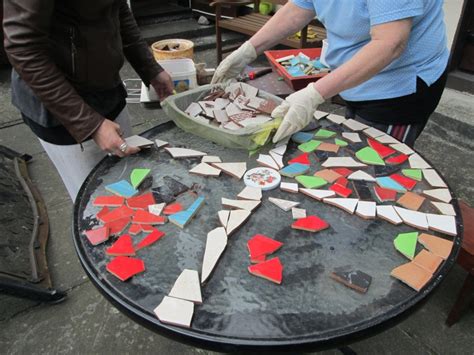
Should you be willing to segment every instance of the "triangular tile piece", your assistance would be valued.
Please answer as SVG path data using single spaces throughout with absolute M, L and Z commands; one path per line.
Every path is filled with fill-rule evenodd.
M 148 211 L 153 214 L 157 216 L 159 216 L 162 212 L 164 208 L 167 205 L 164 203 L 159 203 L 161 204 L 157 204 L 149 205 L 148 207 Z
M 163 213 L 165 215 L 172 215 L 182 211 L 183 210 L 183 206 L 179 203 L 173 203 L 168 205 L 164 208 Z
M 392 165 L 396 165 L 403 164 L 407 159 L 408 161 L 408 156 L 404 154 L 401 154 L 387 158 L 385 162 L 388 164 Z
M 426 249 L 435 254 L 439 256 L 445 260 L 448 258 L 451 253 L 453 246 L 453 242 L 445 239 L 428 234 L 424 233 L 420 234 L 418 239 L 419 243 L 423 245 Z
M 336 136 L 336 132 L 320 128 L 315 134 L 315 137 L 321 139 L 326 139 L 331 138 L 335 136 Z
M 277 284 L 281 284 L 282 280 L 283 267 L 278 257 L 254 265 L 248 266 L 248 270 L 251 274 L 256 276 L 261 277 Z
M 405 187 L 404 187 L 390 177 L 385 176 L 383 177 L 377 177 L 376 179 L 376 183 L 381 187 L 387 189 L 394 190 L 398 192 L 406 192 L 406 191 Z
M 374 139 L 381 136 L 385 135 L 385 132 L 383 132 L 373 127 L 369 127 L 362 132 L 369 137 L 374 138 Z
M 308 153 L 312 152 L 318 148 L 318 146 L 323 142 L 316 140 L 311 140 L 309 141 L 299 145 L 298 148 L 299 150 L 303 152 Z
M 342 197 L 347 198 L 353 193 L 353 190 L 342 185 L 338 183 L 336 183 L 329 187 L 330 190 L 335 192 L 338 196 Z
M 278 207 L 284 211 L 288 211 L 297 206 L 301 203 L 297 202 L 286 200 L 270 197 L 269 197 L 268 201 L 274 204 Z
M 329 152 L 334 153 L 338 153 L 340 146 L 336 144 L 331 143 L 323 142 L 315 149 L 318 151 Z
M 204 176 L 213 176 L 215 177 L 220 175 L 221 171 L 221 170 L 210 165 L 206 163 L 200 163 L 189 171 L 189 173 Z
M 184 269 L 175 282 L 169 294 L 170 298 L 171 297 L 182 299 L 193 302 L 198 304 L 202 304 L 202 298 L 198 272 L 194 270 Z
M 361 170 L 359 170 L 351 174 L 347 177 L 350 180 L 357 180 L 361 181 L 374 182 L 376 181 L 374 177 L 367 173 Z
M 393 144 L 390 144 L 390 147 L 400 152 L 401 153 L 408 155 L 414 154 L 415 152 L 407 145 L 403 143 L 397 143 Z
M 250 239 L 247 243 L 247 245 L 251 262 L 253 263 L 258 261 L 258 257 L 271 255 L 279 249 L 282 245 L 284 244 L 280 242 L 261 234 L 257 234 Z
M 127 206 L 132 209 L 148 209 L 148 206 L 153 205 L 156 203 L 156 202 L 152 193 L 148 193 L 137 196 L 127 199 Z
M 397 152 L 393 149 L 380 143 L 373 139 L 369 138 L 367 139 L 369 146 L 373 148 L 379 155 L 380 157 L 385 158 Z
M 251 200 L 260 201 L 262 198 L 262 193 L 261 189 L 247 186 L 236 196 L 240 199 Z
M 151 171 L 151 169 L 139 168 L 137 168 L 132 170 L 130 177 L 130 179 L 131 183 L 134 189 L 138 188 L 140 185 L 149 174 Z
M 138 225 L 140 226 L 143 232 L 150 233 L 155 229 L 153 226 L 154 225 L 143 224 Z
M 177 213 L 170 216 L 169 218 L 170 222 L 171 222 L 181 228 L 184 228 L 191 220 L 199 210 L 202 206 L 204 203 L 204 199 L 203 197 L 199 197 L 185 210 Z
M 283 176 L 289 177 L 293 177 L 304 174 L 305 173 L 309 170 L 309 165 L 302 164 L 298 163 L 293 163 L 289 165 L 288 165 L 281 170 L 280 169 L 280 174 Z
M 306 188 L 318 188 L 323 186 L 327 184 L 327 181 L 319 177 L 315 176 L 309 176 L 301 175 L 296 177 L 296 180 L 302 185 Z
M 125 197 L 128 198 L 132 197 L 138 193 L 138 190 L 134 189 L 132 185 L 127 181 L 126 180 L 122 180 L 115 183 L 110 184 L 105 186 L 105 189 L 110 192 L 119 196 Z
M 456 213 L 453 206 L 450 204 L 441 202 L 437 202 L 431 201 L 431 203 L 438 211 L 444 215 L 452 216 L 456 216 Z
M 368 128 L 369 126 L 366 125 L 353 119 L 348 119 L 342 123 L 345 127 L 350 129 L 353 131 L 361 131 Z
M 429 169 L 431 168 L 429 164 L 422 158 L 421 157 L 418 153 L 413 153 L 409 158 L 409 163 L 411 168 L 414 169 Z
M 137 210 L 134 215 L 132 219 L 132 223 L 139 224 L 147 224 L 152 225 L 159 224 L 163 224 L 166 222 L 166 218 L 165 218 L 161 216 L 157 216 L 153 214 L 143 210 Z
M 108 223 L 106 223 L 106 225 L 109 229 L 109 234 L 112 235 L 118 235 L 122 233 L 128 225 L 130 223 L 130 219 L 131 218 L 127 217 Z
M 155 139 L 155 144 L 157 148 L 160 148 L 168 145 L 169 143 L 165 141 L 159 139 Z
M 183 158 L 201 157 L 207 155 L 206 153 L 191 149 L 183 148 L 170 147 L 166 147 L 165 149 L 174 159 Z
M 156 242 L 164 236 L 165 234 L 164 232 L 157 230 L 159 229 L 154 229 L 151 233 L 144 237 L 135 247 L 137 251 L 151 245 Z
M 335 280 L 350 288 L 355 290 L 361 293 L 366 293 L 370 285 L 372 280 L 371 276 L 359 270 L 352 270 L 348 267 L 337 268 L 337 269 L 331 273 L 330 277 Z
M 306 210 L 305 209 L 297 208 L 292 208 L 292 217 L 293 219 L 297 219 L 306 218 L 307 216 Z
M 375 139 L 379 142 L 383 144 L 395 144 L 399 143 L 399 141 L 393 137 L 387 134 L 385 134 L 376 138 Z
M 432 276 L 432 274 L 421 267 L 412 262 L 409 262 L 398 267 L 392 270 L 391 275 L 409 286 L 415 290 L 419 291 L 428 283 Z
M 106 214 L 101 216 L 101 221 L 105 223 L 109 223 L 118 220 L 126 218 L 130 218 L 129 219 L 133 216 L 135 212 L 127 206 L 123 205 L 113 210 Z
M 346 178 L 353 173 L 353 170 L 344 167 L 341 167 L 337 168 L 333 168 L 332 170 L 344 177 Z
M 425 198 L 415 193 L 411 192 L 407 192 L 396 202 L 400 205 L 405 208 L 416 211 L 419 210 L 425 199 Z
M 263 154 L 259 154 L 259 157 L 256 159 L 257 163 L 263 166 L 271 168 L 277 170 L 279 170 L 279 166 L 278 165 L 270 155 Z
M 417 181 L 398 174 L 394 174 L 390 175 L 390 178 L 395 181 L 406 189 L 411 191 L 416 185 L 417 183 Z
M 287 192 L 293 193 L 297 193 L 299 192 L 299 188 L 297 183 L 295 183 L 281 182 L 280 187 L 281 190 Z
M 225 230 L 222 226 L 209 232 L 207 236 L 206 245 L 203 259 L 201 277 L 201 282 L 205 283 L 214 269 L 220 257 L 224 251 L 226 247 L 228 239 Z
M 224 207 L 239 209 L 247 210 L 248 211 L 252 211 L 259 206 L 261 202 L 257 200 L 258 201 L 252 200 L 233 200 L 225 198 L 221 198 L 221 202 Z
M 374 186 L 374 191 L 377 198 L 380 202 L 392 201 L 396 201 L 397 191 L 390 189 L 383 188 L 378 186 Z
M 247 164 L 244 162 L 236 162 L 234 163 L 212 163 L 213 166 L 217 168 L 222 170 L 223 172 L 236 178 L 241 179 L 247 170 Z
M 413 263 L 421 267 L 427 271 L 433 274 L 434 274 L 442 263 L 444 259 L 424 249 L 419 253 L 417 254 L 413 260 Z
M 105 251 L 107 255 L 116 256 L 131 256 L 135 255 L 135 249 L 134 249 L 132 240 L 131 236 L 126 234 L 118 238 L 116 242 Z
M 349 213 L 353 214 L 354 213 L 357 206 L 359 200 L 358 199 L 348 198 L 326 198 L 322 201 L 325 203 L 330 204 L 334 206 L 342 209 Z
M 144 137 L 138 135 L 134 135 L 126 138 L 125 137 L 125 141 L 129 146 L 143 148 L 147 148 L 151 147 L 154 143 L 150 140 Z
M 329 114 L 327 112 L 316 110 L 314 114 L 313 113 L 313 117 L 317 120 L 321 120 L 320 119 L 325 117 Z
M 343 176 L 331 169 L 324 169 L 315 173 L 314 176 L 320 177 L 321 178 L 330 183 L 332 183 L 334 182 L 341 177 Z
M 109 230 L 107 226 L 103 226 L 101 227 L 89 230 L 84 232 L 89 242 L 94 246 L 102 243 L 108 240 L 109 236 Z
M 418 232 L 412 232 L 408 233 L 400 233 L 394 240 L 394 245 L 397 250 L 398 251 L 405 256 L 410 259 L 410 260 L 414 258 L 415 254 L 416 246 L 417 244 Z
M 154 312 L 159 320 L 163 323 L 188 328 L 190 327 L 194 311 L 194 303 L 189 301 L 184 300 L 166 296 L 165 295 L 162 301 L 154 310 Z
M 335 137 L 334 143 L 335 141 L 335 144 L 341 147 L 345 147 L 349 145 L 348 144 L 346 141 L 336 138 Z
M 356 212 L 354 213 L 360 217 L 366 219 L 372 219 L 376 217 L 376 203 L 372 201 L 359 201 L 357 207 Z
M 278 154 L 273 152 L 274 151 L 270 151 L 269 154 L 273 159 L 279 168 L 275 170 L 278 170 L 284 167 L 283 158 L 282 156 Z
M 306 165 L 310 165 L 311 163 L 309 157 L 309 153 L 304 153 L 288 161 L 288 164 L 294 164 L 298 163 Z
M 397 225 L 401 224 L 403 222 L 402 220 L 395 210 L 393 206 L 389 205 L 377 205 L 377 217 L 378 217 L 387 221 L 392 224 Z
M 352 143 L 361 143 L 362 141 L 358 133 L 354 133 L 344 132 L 342 133 L 342 137 L 348 140 Z
M 144 271 L 145 271 L 145 265 L 142 259 L 123 256 L 116 257 L 110 262 L 106 265 L 106 269 L 111 273 L 122 281 L 125 281 L 135 275 Z
M 435 231 L 453 236 L 457 235 L 456 221 L 454 216 L 441 215 L 435 214 L 426 214 L 427 217 L 429 229 Z
M 227 226 L 228 221 L 230 212 L 229 210 L 220 210 L 222 211 L 218 211 L 218 215 L 219 221 L 222 227 L 226 228 Z
M 399 207 L 395 206 L 394 207 L 398 215 L 400 216 L 404 223 L 410 226 L 424 230 L 428 230 L 428 226 L 427 217 L 425 213 L 414 211 Z
M 299 219 L 294 222 L 291 227 L 294 229 L 302 230 L 312 232 L 316 232 L 329 228 L 329 224 L 327 222 L 317 216 L 311 215 L 304 218 Z
M 446 184 L 437 172 L 433 169 L 424 169 L 423 171 L 423 175 L 425 179 L 428 183 L 431 186 L 435 188 L 447 188 Z
M 203 156 L 201 162 L 204 163 L 218 163 L 222 162 L 221 158 L 217 156 L 213 156 L 207 155 L 205 156 Z
M 442 202 L 449 203 L 452 199 L 451 192 L 447 189 L 439 188 L 441 189 L 424 190 L 423 193 L 425 196 L 430 197 Z
M 97 206 L 102 207 L 106 206 L 111 207 L 118 207 L 124 204 L 125 199 L 123 197 L 114 195 L 112 196 L 98 196 L 94 199 L 93 204 L 93 206 Z
M 287 149 L 287 145 L 286 144 L 282 144 L 270 150 L 270 153 L 279 154 L 277 155 L 283 156 L 285 153 Z
M 313 135 L 312 133 L 302 132 L 297 132 L 291 136 L 291 140 L 299 144 L 307 142 L 313 139 Z
M 326 198 L 335 196 L 336 194 L 334 191 L 328 190 L 311 189 L 301 188 L 300 191 L 304 194 L 315 199 L 319 201 L 321 201 Z
M 235 232 L 242 224 L 244 224 L 251 214 L 251 212 L 246 210 L 232 210 L 231 212 L 230 210 L 229 218 L 227 223 L 226 232 L 228 236 L 229 236 Z
M 335 114 L 330 114 L 325 118 L 328 120 L 336 124 L 341 124 L 346 121 L 346 118 L 343 116 Z
M 410 178 L 417 181 L 421 181 L 423 177 L 422 174 L 422 170 L 420 169 L 402 169 L 402 174 L 409 178 Z
M 364 167 L 368 165 L 355 161 L 353 158 L 349 157 L 329 157 L 322 165 L 322 166 L 327 168 L 340 167 L 346 167 L 351 168 Z
M 106 215 L 111 212 L 111 208 L 110 210 L 109 207 L 105 206 L 98 212 L 97 211 L 96 217 L 98 220 L 103 222 L 102 218 Z

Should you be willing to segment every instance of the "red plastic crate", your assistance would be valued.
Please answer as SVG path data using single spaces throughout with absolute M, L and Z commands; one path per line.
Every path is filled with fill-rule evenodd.
M 321 48 L 306 48 L 304 49 L 274 50 L 264 52 L 274 71 L 279 75 L 284 78 L 285 82 L 296 91 L 305 88 L 310 82 L 314 82 L 328 74 L 329 73 L 323 73 L 315 75 L 308 76 L 294 77 L 289 74 L 284 67 L 277 62 L 277 59 L 291 55 L 297 56 L 300 52 L 304 54 L 313 59 L 320 57 L 321 53 Z

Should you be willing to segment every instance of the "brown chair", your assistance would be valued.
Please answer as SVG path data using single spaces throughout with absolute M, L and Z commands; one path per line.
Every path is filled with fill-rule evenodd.
M 451 326 L 458 321 L 468 305 L 473 301 L 474 281 L 474 209 L 463 202 L 460 202 L 460 206 L 464 227 L 463 239 L 462 244 L 457 261 L 457 263 L 463 267 L 468 273 L 457 299 L 450 312 L 446 321 L 447 326 Z
M 216 44 L 217 52 L 217 62 L 221 62 L 223 53 L 229 52 L 234 50 L 240 46 L 240 44 L 223 48 L 222 43 L 222 29 L 225 29 L 251 36 L 255 34 L 261 28 L 262 28 L 271 17 L 259 13 L 259 8 L 260 0 L 214 0 L 210 5 L 215 7 Z M 314 20 L 302 29 L 300 38 L 293 36 L 283 39 L 280 44 L 293 48 L 321 47 L 322 40 L 326 38 L 326 32 L 322 24 L 318 20 Z M 240 6 L 249 4 L 254 4 L 254 11 L 250 14 L 229 19 L 222 19 L 222 6 Z M 274 4 L 285 5 L 287 0 L 265 0 Z M 308 28 L 315 32 L 317 38 L 313 39 L 308 39 Z

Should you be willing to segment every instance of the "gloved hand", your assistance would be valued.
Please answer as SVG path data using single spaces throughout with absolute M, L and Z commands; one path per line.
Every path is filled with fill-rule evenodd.
M 220 64 L 217 68 L 212 79 L 211 84 L 224 83 L 222 84 L 227 85 L 241 73 L 247 65 L 253 61 L 257 58 L 257 54 L 255 49 L 251 43 L 247 41 L 235 51 L 225 58 Z
M 313 83 L 310 83 L 307 87 L 288 96 L 283 103 L 274 109 L 271 115 L 274 118 L 284 118 L 273 138 L 273 142 L 275 143 L 299 131 L 308 125 L 311 121 L 318 106 L 324 102 L 324 98 L 320 94 L 314 87 Z

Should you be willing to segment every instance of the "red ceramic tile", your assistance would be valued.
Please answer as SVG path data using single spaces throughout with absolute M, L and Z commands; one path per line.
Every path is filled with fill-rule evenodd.
M 369 145 L 383 158 L 385 158 L 397 152 L 395 150 L 380 143 L 373 139 L 369 138 L 367 140 Z
M 250 239 L 247 243 L 247 245 L 250 255 L 251 260 L 258 260 L 258 257 L 263 256 L 269 255 L 273 253 L 280 248 L 284 244 L 280 242 L 261 234 L 257 234 Z
M 125 205 L 123 205 L 119 207 L 113 210 L 107 214 L 102 216 L 101 219 L 104 223 L 109 223 L 120 219 L 133 217 L 134 211 Z
M 154 229 L 152 232 L 145 237 L 137 244 L 135 248 L 137 251 L 154 243 L 164 236 L 165 234 L 164 232 L 157 230 L 159 229 Z
M 313 232 L 317 232 L 325 229 L 329 227 L 329 224 L 325 221 L 316 216 L 312 215 L 305 218 L 299 219 L 293 223 L 291 227 L 294 229 L 303 230 Z
M 299 163 L 306 165 L 310 165 L 311 163 L 309 159 L 309 153 L 304 153 L 288 161 L 288 164 L 292 164 Z
M 106 224 L 106 225 L 109 229 L 109 234 L 112 235 L 118 235 L 122 233 L 128 225 L 130 222 L 130 217 L 126 217 Z
M 165 215 L 171 215 L 179 212 L 183 210 L 183 206 L 179 203 L 173 203 L 171 204 L 166 206 L 163 211 L 162 213 Z
M 126 200 L 128 207 L 132 208 L 133 209 L 147 209 L 149 205 L 152 205 L 156 203 L 152 193 L 151 192 L 145 194 L 133 197 Z
M 93 204 L 95 206 L 103 206 L 114 207 L 118 207 L 124 204 L 124 198 L 120 196 L 99 196 L 94 199 Z
M 153 225 L 142 224 L 140 225 L 143 232 L 148 232 L 146 233 L 152 232 L 155 228 L 154 229 Z
M 109 237 L 109 230 L 107 226 L 104 226 L 90 230 L 84 232 L 89 242 L 93 245 L 97 245 L 106 241 Z
M 283 266 L 280 261 L 281 260 L 277 257 L 264 262 L 259 263 L 248 267 L 248 271 L 252 274 L 256 276 L 261 277 L 278 284 L 281 284 L 282 280 Z
M 145 271 L 145 266 L 144 261 L 140 259 L 123 256 L 119 256 L 114 258 L 111 262 L 107 264 L 106 269 L 111 273 L 122 281 L 125 281 L 135 275 L 141 272 Z
M 135 248 L 134 250 L 132 239 L 130 235 L 125 234 L 121 236 L 117 239 L 113 245 L 106 249 L 106 251 L 105 251 L 107 255 L 116 256 L 130 256 L 135 255 Z
M 100 221 L 101 221 L 105 223 L 102 219 L 102 217 L 112 211 L 108 208 L 110 207 L 105 206 L 96 214 L 96 218 Z
M 344 187 L 348 187 L 347 186 L 349 182 L 345 177 L 342 177 L 338 179 L 335 181 L 335 185 L 336 184 L 340 185 Z
M 347 168 L 342 167 L 340 168 L 333 168 L 332 170 L 336 172 L 341 175 L 341 176 L 346 177 L 353 173 L 353 171 Z
M 266 259 L 266 255 L 265 254 L 258 256 L 254 257 L 250 256 L 250 262 L 254 264 L 256 263 L 260 263 L 265 261 Z
M 397 174 L 393 174 L 389 176 L 395 181 L 397 182 L 408 190 L 411 190 L 416 186 L 417 182 L 416 180 L 413 180 L 407 177 Z
M 383 188 L 378 186 L 374 186 L 374 191 L 376 196 L 380 202 L 393 201 L 395 201 L 397 196 L 397 191 L 390 189 Z
M 137 210 L 132 219 L 132 223 L 141 224 L 147 224 L 151 225 L 158 224 L 163 224 L 167 221 L 164 217 L 155 215 L 143 210 Z
M 141 225 L 137 224 L 132 224 L 129 229 L 128 232 L 130 235 L 136 235 L 141 232 L 142 232 L 142 228 Z
M 388 164 L 394 165 L 398 165 L 403 163 L 408 159 L 408 155 L 403 154 L 399 154 L 399 155 L 394 156 L 387 159 L 384 161 Z
M 351 195 L 353 191 L 350 189 L 344 186 L 334 183 L 329 189 L 333 191 L 339 196 L 346 198 L 350 196 Z

